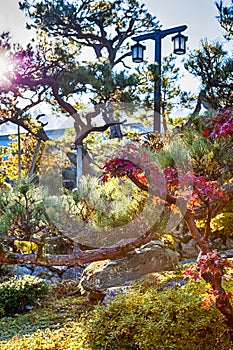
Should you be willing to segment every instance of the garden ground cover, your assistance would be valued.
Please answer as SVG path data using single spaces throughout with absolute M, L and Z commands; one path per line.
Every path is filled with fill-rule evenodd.
M 125 350 L 134 349 L 145 350 L 162 349 L 199 350 L 232 350 L 225 328 L 221 321 L 222 315 L 212 306 L 207 309 L 201 305 L 208 286 L 202 281 L 191 281 L 181 287 L 178 283 L 169 288 L 169 281 L 180 281 L 183 275 L 180 268 L 173 272 L 155 273 L 141 283 L 135 286 L 129 294 L 116 296 L 107 306 L 91 303 L 86 296 L 80 296 L 77 290 L 77 283 L 67 281 L 51 289 L 50 294 L 37 307 L 26 313 L 0 319 L 0 350 L 7 350 L 97 350 L 114 349 Z M 232 276 L 229 271 L 227 278 L 227 290 L 233 290 Z

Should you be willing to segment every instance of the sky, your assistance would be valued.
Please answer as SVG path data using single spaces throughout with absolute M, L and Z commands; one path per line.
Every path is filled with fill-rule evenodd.
M 201 39 L 206 38 L 210 41 L 222 40 L 224 31 L 220 26 L 216 18 L 217 12 L 214 0 L 145 0 L 139 2 L 144 3 L 151 14 L 155 15 L 164 29 L 170 28 L 182 25 L 188 25 L 187 30 L 183 34 L 188 36 L 187 47 L 187 53 L 191 50 L 197 49 L 200 45 Z M 18 7 L 18 0 L 0 0 L 0 32 L 8 30 L 12 33 L 14 39 L 23 43 L 30 41 L 31 35 L 30 31 L 26 30 L 25 25 L 25 17 Z M 181 69 L 185 74 L 181 81 L 181 87 L 186 90 L 198 91 L 199 80 L 183 69 L 182 60 L 183 56 L 178 58 L 178 63 Z M 166 56 L 172 52 L 173 48 L 171 40 L 172 36 L 168 36 L 162 40 L 162 56 Z M 144 43 L 147 48 L 145 56 L 149 61 L 153 61 L 154 51 L 153 41 L 147 39 Z M 232 0 L 224 0 L 224 4 L 230 4 Z
M 201 40 L 206 37 L 210 40 L 221 39 L 223 31 L 220 26 L 216 18 L 217 12 L 214 0 L 146 0 L 144 1 L 149 11 L 155 15 L 164 29 L 186 24 L 188 28 L 183 34 L 188 36 L 187 46 L 192 50 L 198 47 Z M 226 4 L 231 2 L 227 0 L 224 0 Z M 164 47 L 165 51 L 168 49 Z

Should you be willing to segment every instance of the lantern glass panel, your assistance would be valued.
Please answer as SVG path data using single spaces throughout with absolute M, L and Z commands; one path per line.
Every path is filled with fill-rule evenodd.
M 182 35 L 180 33 L 178 34 L 171 39 L 174 41 L 174 53 L 179 55 L 184 54 L 185 54 L 186 50 L 186 45 L 187 37 Z
M 132 45 L 132 58 L 133 62 L 139 63 L 143 62 L 143 53 L 145 49 L 145 46 L 141 45 L 138 41 L 133 47 Z

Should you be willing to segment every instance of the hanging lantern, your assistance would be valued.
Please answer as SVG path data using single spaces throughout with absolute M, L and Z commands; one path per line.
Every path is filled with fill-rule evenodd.
M 132 51 L 132 58 L 133 62 L 138 63 L 144 62 L 143 61 L 143 51 L 144 51 L 146 47 L 141 44 L 138 42 L 133 46 L 131 47 Z
M 178 34 L 173 37 L 172 36 L 172 41 L 174 41 L 174 54 L 181 55 L 186 53 L 186 42 L 188 39 L 189 38 L 179 33 Z

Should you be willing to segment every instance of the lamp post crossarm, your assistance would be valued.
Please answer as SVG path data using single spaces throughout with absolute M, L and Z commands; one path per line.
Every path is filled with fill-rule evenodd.
M 160 36 L 160 34 L 161 30 L 158 30 L 154 31 L 154 32 L 141 35 L 137 36 L 138 37 L 133 37 L 132 39 L 137 42 L 144 40 L 151 39 L 155 40 L 156 38 Z
M 181 26 L 180 26 L 163 30 L 161 30 L 159 29 L 151 33 L 149 33 L 137 36 L 138 37 L 133 37 L 132 39 L 137 42 L 149 39 L 157 40 L 159 38 L 163 38 L 167 36 L 168 35 L 173 34 L 179 32 L 181 32 L 187 29 L 187 26 L 185 25 Z
M 160 35 L 161 37 L 162 38 L 163 38 L 168 35 L 176 33 L 179 33 L 187 29 L 187 25 L 182 25 L 184 26 L 180 26 L 172 28 L 171 28 L 161 31 Z

